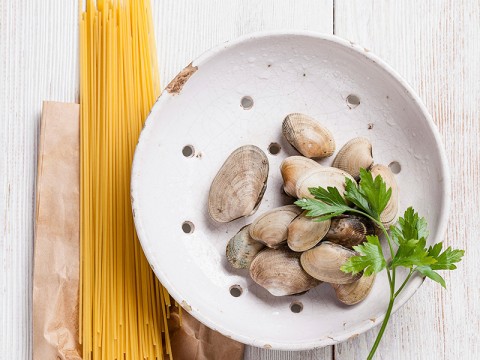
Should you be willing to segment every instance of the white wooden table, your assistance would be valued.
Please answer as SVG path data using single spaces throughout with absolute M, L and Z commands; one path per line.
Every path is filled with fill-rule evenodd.
M 453 208 L 446 239 L 447 243 L 467 250 L 465 258 L 457 271 L 445 275 L 448 286 L 447 291 L 427 281 L 416 294 L 393 318 L 377 354 L 377 359 L 477 359 L 480 355 L 480 264 L 480 220 L 480 0 L 196 0 L 153 0 L 154 18 L 162 82 L 164 86 L 181 69 L 205 50 L 217 44 L 249 32 L 272 29 L 306 29 L 340 36 L 360 44 L 382 57 L 404 77 L 422 97 L 442 134 L 452 172 Z M 31 359 L 31 334 L 33 222 L 37 139 L 42 100 L 78 101 L 78 0 L 0 0 L 0 360 Z M 378 328 L 340 345 L 308 352 L 279 352 L 247 347 L 245 359 L 342 359 L 365 359 Z

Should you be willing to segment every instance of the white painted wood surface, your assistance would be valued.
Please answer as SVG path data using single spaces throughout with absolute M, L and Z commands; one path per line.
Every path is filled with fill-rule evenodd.
M 477 338 L 480 333 L 480 289 L 476 284 L 479 278 L 477 259 L 480 254 L 480 245 L 477 240 L 480 227 L 477 217 L 480 207 L 479 187 L 480 183 L 480 68 L 479 64 L 480 48 L 480 2 L 464 0 L 451 1 L 431 0 L 390 0 L 335 0 L 335 28 L 336 34 L 358 43 L 379 55 L 401 74 L 413 87 L 424 101 L 442 135 L 451 169 L 452 179 L 452 213 L 445 242 L 452 246 L 466 249 L 466 255 L 458 270 L 444 273 L 447 284 L 447 291 L 429 281 L 425 282 L 414 297 L 393 318 L 378 351 L 378 358 L 399 359 L 477 359 L 480 355 L 480 343 Z M 377 331 L 375 330 L 335 348 L 335 359 L 364 359 Z
M 475 260 L 480 254 L 478 213 L 480 209 L 480 110 L 480 4 L 478 0 L 422 0 L 305 0 L 223 1 L 153 0 L 154 18 L 162 80 L 164 86 L 182 68 L 205 50 L 217 44 L 248 32 L 280 28 L 307 29 L 341 36 L 361 44 L 382 57 L 410 82 L 424 100 L 442 133 L 452 169 L 453 201 L 452 216 L 447 236 L 447 244 L 467 249 L 467 257 L 456 272 L 445 274 L 449 290 L 443 290 L 427 281 L 409 303 L 395 315 L 379 349 L 377 358 L 400 359 L 476 359 L 480 353 L 480 343 L 477 338 L 480 331 L 480 291 L 478 286 L 479 274 Z M 0 283 L 0 359 L 29 359 L 31 355 L 31 288 L 33 232 L 33 209 L 38 125 L 42 100 L 78 101 L 78 63 L 77 0 L 0 0 Z M 247 347 L 245 359 L 284 360 L 364 359 L 378 330 L 374 330 L 335 347 L 305 352 L 279 352 Z

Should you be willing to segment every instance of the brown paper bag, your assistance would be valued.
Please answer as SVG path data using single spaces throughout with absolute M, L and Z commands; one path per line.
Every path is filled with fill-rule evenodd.
M 38 163 L 34 264 L 33 312 L 34 321 L 33 334 L 33 360 L 81 360 L 81 349 L 78 340 L 79 246 L 79 105 L 53 102 L 44 102 L 41 124 Z M 173 310 L 169 323 L 173 356 L 175 360 L 243 360 L 244 345 L 225 337 L 203 325 L 187 313 L 183 311 L 183 323 L 180 328 L 178 312 Z
M 171 337 L 171 343 L 173 356 L 174 360 L 226 360 L 242 360 L 244 356 L 244 344 L 232 340 L 209 328 L 198 321 L 185 311 L 182 311 L 182 327 L 179 326 L 179 318 L 178 311 L 174 311 L 171 315 L 169 322 L 169 326 Z
M 44 101 L 41 124 L 38 158 L 34 260 L 33 307 L 33 359 L 40 360 L 58 359 L 79 360 L 78 327 L 79 252 L 79 105 Z

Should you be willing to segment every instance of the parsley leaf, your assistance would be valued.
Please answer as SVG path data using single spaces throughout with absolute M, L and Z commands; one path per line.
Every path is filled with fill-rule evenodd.
M 355 274 L 363 272 L 366 277 L 386 269 L 391 290 L 388 310 L 375 344 L 369 354 L 368 359 L 372 358 L 383 334 L 396 298 L 416 271 L 446 287 L 445 280 L 435 270 L 452 270 L 457 269 L 455 263 L 460 262 L 464 254 L 464 250 L 452 250 L 450 246 L 442 252 L 442 242 L 426 248 L 426 243 L 429 233 L 426 219 L 419 216 L 412 207 L 408 208 L 395 226 L 391 226 L 389 234 L 380 220 L 380 215 L 385 208 L 391 197 L 392 191 L 379 175 L 374 180 L 372 174 L 364 169 L 360 169 L 360 181 L 358 185 L 349 178 L 345 178 L 345 198 L 339 193 L 338 189 L 331 187 L 325 189 L 321 187 L 308 188 L 314 199 L 301 199 L 295 202 L 296 205 L 307 211 L 307 216 L 314 217 L 316 221 L 323 221 L 347 212 L 360 213 L 375 220 L 378 226 L 384 231 L 393 259 L 387 263 L 378 236 L 366 236 L 366 241 L 352 248 L 359 254 L 350 257 L 340 268 L 342 272 Z M 395 293 L 395 272 L 397 267 L 408 267 L 411 271 Z M 394 250 L 392 242 L 398 244 L 398 250 Z
M 385 208 L 391 196 L 392 192 L 391 188 L 387 189 L 386 184 L 379 174 L 374 180 L 370 172 L 362 168 L 360 171 L 360 182 L 357 188 L 356 184 L 353 181 L 346 179 L 346 190 L 345 195 L 346 199 L 352 202 L 361 209 L 377 220 L 379 220 L 379 216 Z
M 346 187 L 345 197 L 359 208 L 367 213 L 374 218 L 378 218 L 378 214 L 371 210 L 367 199 L 363 196 L 355 182 L 348 178 L 346 178 Z
M 310 217 L 317 217 L 316 221 L 323 221 L 342 214 L 351 209 L 346 203 L 344 199 L 340 194 L 337 188 L 333 187 L 328 187 L 325 189 L 321 187 L 309 188 L 310 193 L 316 198 L 314 199 L 301 199 L 295 202 L 295 204 L 304 210 L 308 210 L 306 215 Z
M 310 199 L 306 198 L 295 201 L 295 205 L 296 205 L 307 211 L 306 215 L 309 217 L 315 217 L 314 221 L 323 221 L 342 214 L 350 208 L 348 206 L 344 205 L 335 204 L 331 205 L 316 199 Z
M 464 250 L 453 250 L 449 246 L 443 253 L 439 254 L 442 248 L 442 243 L 438 243 L 428 249 L 429 254 L 437 259 L 436 263 L 432 264 L 431 267 L 434 270 L 455 270 L 457 267 L 454 263 L 460 262 L 464 254 Z
M 336 187 L 327 187 L 327 189 L 320 187 L 313 188 L 313 187 L 308 189 L 311 194 L 317 199 L 331 205 L 347 205 L 344 199 Z
M 460 262 L 464 254 L 464 250 L 453 250 L 449 246 L 442 254 L 441 252 L 443 244 L 444 243 L 440 242 L 428 248 L 428 255 L 436 260 L 436 262 L 429 265 L 419 266 L 415 269 L 422 274 L 439 283 L 445 288 L 446 288 L 445 280 L 434 270 L 453 270 L 457 268 L 454 263 Z
M 436 263 L 437 261 L 434 257 L 430 256 L 426 247 L 426 241 L 423 237 L 422 239 L 411 239 L 404 242 L 399 246 L 390 266 L 393 268 L 400 266 L 408 268 L 412 268 L 414 266 L 421 266 L 430 265 Z
M 436 271 L 432 270 L 432 268 L 428 266 L 420 266 L 416 268 L 417 271 L 435 281 L 440 284 L 441 284 L 442 287 L 446 288 L 446 284 L 445 281 Z
M 411 206 L 405 212 L 403 216 L 398 219 L 398 225 L 390 227 L 391 236 L 397 245 L 400 245 L 405 242 L 412 239 L 419 239 L 423 238 L 427 240 L 429 233 L 427 226 L 427 222 L 425 218 L 421 217 L 417 214 Z
M 357 246 L 352 247 L 361 255 L 351 257 L 342 265 L 341 270 L 348 273 L 356 274 L 363 271 L 365 276 L 369 276 L 380 271 L 386 267 L 386 261 L 383 254 L 382 248 L 380 244 L 378 236 L 367 236 L 367 241 Z

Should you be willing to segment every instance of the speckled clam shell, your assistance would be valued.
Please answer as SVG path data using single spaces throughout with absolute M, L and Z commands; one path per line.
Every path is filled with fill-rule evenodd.
M 301 258 L 301 264 L 303 268 L 308 274 L 317 279 L 326 282 L 334 284 L 346 284 L 351 283 L 357 280 L 361 277 L 361 274 L 353 275 L 349 273 L 345 273 L 339 269 L 350 257 L 356 255 L 355 252 L 340 245 L 325 241 L 316 247 L 302 253 Z
M 296 188 L 296 184 L 299 178 L 303 176 L 307 172 L 312 169 L 321 167 L 321 165 L 315 161 L 311 159 L 301 156 L 291 156 L 284 159 L 280 165 L 280 169 L 284 184 L 284 192 L 293 197 L 297 196 L 295 190 Z
M 353 181 L 355 181 L 351 175 L 344 171 L 333 167 L 322 167 L 310 170 L 297 180 L 296 186 L 296 190 L 295 190 L 297 198 L 313 198 L 308 189 L 311 187 L 321 187 L 325 188 L 330 187 L 336 187 L 341 195 L 343 196 L 345 189 L 345 177 L 349 178 Z
M 357 180 L 360 178 L 360 167 L 369 170 L 372 166 L 374 162 L 372 151 L 372 146 L 369 140 L 363 137 L 358 137 L 350 140 L 340 149 L 333 162 L 332 166 L 338 168 L 347 172 Z
M 252 215 L 256 210 L 262 198 L 266 188 L 269 167 L 268 160 L 264 152 L 257 147 L 252 145 L 246 145 L 235 150 L 226 160 L 216 175 L 211 185 L 208 200 L 208 210 L 211 218 L 218 222 L 225 223 L 246 216 Z
M 391 187 L 392 191 L 391 197 L 384 210 L 380 215 L 380 219 L 384 226 L 388 227 L 396 222 L 397 215 L 398 211 L 398 199 L 399 191 L 398 186 L 396 182 L 395 177 L 391 170 L 386 166 L 377 164 L 372 167 L 371 172 L 373 178 L 380 175 L 386 183 L 387 189 Z
M 263 214 L 254 221 L 250 226 L 249 233 L 252 238 L 272 248 L 276 248 L 278 247 L 287 240 L 287 235 L 288 227 L 292 220 L 300 214 L 302 210 L 295 205 L 287 205 L 285 206 L 273 209 Z
M 375 274 L 368 276 L 363 275 L 361 278 L 354 282 L 349 284 L 332 284 L 333 289 L 334 288 L 337 298 L 343 303 L 347 305 L 354 305 L 360 302 L 366 298 L 370 292 L 373 286 L 375 279 Z
M 301 154 L 309 158 L 323 158 L 331 156 L 335 150 L 335 142 L 332 133 L 313 118 L 307 115 L 298 113 L 294 113 L 287 115 L 283 122 L 282 129 L 283 134 L 289 143 Z
M 340 215 L 340 216 L 332 218 L 330 228 L 323 239 L 343 246 L 349 248 L 351 248 L 365 241 L 367 235 L 375 235 L 376 231 L 376 227 L 372 221 L 366 217 L 353 215 Z
M 265 248 L 265 245 L 253 239 L 249 234 L 249 225 L 245 225 L 247 226 L 242 227 L 238 233 L 230 239 L 227 244 L 226 251 L 226 255 L 227 259 L 231 265 L 235 268 L 240 269 L 245 269 L 249 267 L 254 258 L 261 250 Z
M 273 296 L 280 296 L 296 294 L 307 291 L 321 283 L 321 281 L 315 279 L 306 273 L 302 268 L 300 264 L 300 253 L 293 252 L 285 246 L 275 250 L 268 248 L 260 252 L 253 261 L 250 267 L 250 277 L 258 284 L 269 291 Z
M 294 251 L 300 252 L 308 250 L 312 248 L 322 240 L 330 228 L 330 220 L 326 220 L 320 222 L 306 216 L 306 212 L 304 212 L 293 220 L 288 227 L 287 242 L 290 249 Z

